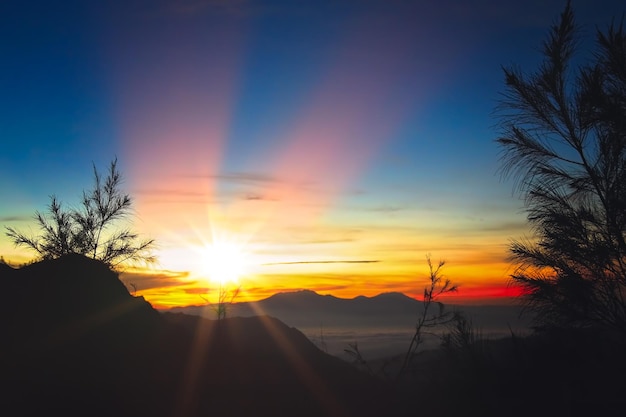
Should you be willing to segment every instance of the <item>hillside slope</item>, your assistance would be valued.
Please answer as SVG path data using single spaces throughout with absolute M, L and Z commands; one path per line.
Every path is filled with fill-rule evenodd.
M 4 389 L 0 393 L 0 407 L 13 416 L 56 414 L 67 416 L 202 416 L 206 415 L 237 416 L 249 415 L 294 416 L 385 416 L 393 400 L 381 382 L 356 370 L 348 364 L 319 350 L 300 332 L 271 317 L 233 318 L 218 322 L 180 314 L 159 314 L 144 299 L 131 296 L 115 274 L 99 262 L 79 256 L 68 256 L 61 259 L 41 262 L 18 269 L 3 268 L 0 272 L 0 282 L 8 295 L 0 308 L 0 322 L 6 342 L 0 345 L 0 373 Z

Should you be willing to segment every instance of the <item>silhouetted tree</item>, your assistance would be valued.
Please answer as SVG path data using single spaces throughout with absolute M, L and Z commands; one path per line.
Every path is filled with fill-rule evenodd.
M 543 43 L 544 61 L 535 72 L 527 74 L 516 68 L 504 68 L 506 89 L 498 109 L 503 134 L 497 141 L 501 147 L 503 160 L 501 169 L 504 176 L 513 176 L 525 200 L 528 220 L 534 232 L 532 237 L 513 241 L 510 248 L 512 260 L 517 267 L 511 278 L 525 290 L 523 296 L 528 306 L 535 311 L 539 326 L 602 326 L 617 330 L 626 336 L 626 38 L 623 25 L 610 24 L 605 31 L 596 30 L 594 54 L 584 64 L 575 54 L 578 50 L 579 32 L 569 2 Z
M 103 179 L 94 165 L 94 188 L 88 191 L 84 191 L 79 208 L 65 209 L 55 196 L 51 196 L 51 200 L 46 214 L 37 211 L 34 217 L 41 231 L 39 236 L 29 236 L 10 227 L 6 227 L 8 237 L 12 239 L 16 246 L 25 246 L 35 251 L 41 259 L 51 259 L 72 253 L 82 254 L 101 261 L 113 268 L 125 262 L 143 261 L 148 262 L 155 261 L 151 251 L 154 245 L 154 239 L 140 240 L 138 234 L 126 228 L 116 226 L 118 222 L 127 218 L 131 213 L 132 199 L 120 189 L 122 177 L 117 167 L 117 158 L 110 163 L 107 177 Z

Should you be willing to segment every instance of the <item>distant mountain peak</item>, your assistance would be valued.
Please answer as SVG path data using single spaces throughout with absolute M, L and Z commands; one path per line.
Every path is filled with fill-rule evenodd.
M 323 295 L 316 292 L 312 290 L 304 289 L 299 289 L 301 290 L 285 291 L 276 293 L 265 299 L 268 300 L 289 300 L 287 299 L 296 300 L 314 300 L 326 298 L 336 298 L 331 295 Z
M 406 299 L 415 300 L 414 298 L 410 297 L 403 293 L 399 292 L 383 292 L 371 298 L 394 299 Z
M 295 290 L 291 290 L 278 292 L 268 297 L 268 299 L 278 297 L 278 298 L 287 297 L 299 296 L 308 297 L 322 297 L 324 296 L 312 290 L 306 289 L 299 289 Z
M 321 294 L 313 290 L 305 289 L 300 289 L 298 290 L 284 291 L 276 293 L 265 299 L 268 300 L 301 299 L 312 300 L 320 299 L 333 300 L 343 300 L 347 301 L 352 300 L 379 300 L 381 301 L 386 300 L 409 301 L 413 302 L 418 300 L 401 292 L 383 292 L 373 296 L 360 295 L 350 298 L 337 297 L 337 296 L 330 294 Z

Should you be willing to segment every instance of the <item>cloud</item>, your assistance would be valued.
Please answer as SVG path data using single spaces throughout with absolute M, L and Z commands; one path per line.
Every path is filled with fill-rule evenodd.
M 315 182 L 310 180 L 302 181 L 296 181 L 266 174 L 250 172 L 230 172 L 232 173 L 216 174 L 208 177 L 225 183 L 240 185 L 273 187 L 280 186 L 287 186 L 290 188 L 296 188 L 302 190 L 324 193 L 324 190 L 320 190 L 315 187 Z
M 308 244 L 327 244 L 342 243 L 355 242 L 356 240 L 357 239 L 349 238 L 337 238 L 333 239 L 311 239 L 309 240 L 305 239 L 301 239 L 293 243 Z
M 132 194 L 142 203 L 148 202 L 153 203 L 160 203 L 179 204 L 183 203 L 192 204 L 207 204 L 207 200 L 212 198 L 207 191 L 201 188 L 196 184 L 182 184 L 179 188 L 169 187 L 143 187 L 133 190 Z
M 304 225 L 300 226 L 293 226 L 282 228 L 280 239 L 285 243 L 301 245 L 318 244 L 324 244 L 345 243 L 356 242 L 363 233 L 363 229 L 352 227 L 346 227 L 339 225 L 331 225 L 327 226 L 319 225 Z
M 259 194 L 251 193 L 247 193 L 244 198 L 244 199 L 249 201 L 264 200 L 265 198 L 265 197 Z
M 0 216 L 0 222 L 4 223 L 15 222 L 28 222 L 33 220 L 32 216 L 18 215 L 9 215 L 7 216 Z
M 332 291 L 339 291 L 348 290 L 352 287 L 348 284 L 330 284 L 326 283 L 312 286 L 293 286 L 287 285 L 283 286 L 281 285 L 275 286 L 270 289 L 266 287 L 248 287 L 243 289 L 248 293 L 256 295 L 260 299 L 266 298 L 277 293 L 292 292 L 305 290 L 309 290 L 317 292 Z
M 494 232 L 498 233 L 505 232 L 509 233 L 516 232 L 520 232 L 528 230 L 528 221 L 509 221 L 507 222 L 497 222 L 491 223 L 480 228 L 481 231 L 486 232 Z
M 173 196 L 177 197 L 185 197 L 196 198 L 205 197 L 206 193 L 201 192 L 197 191 L 183 191 L 179 189 L 173 189 L 175 188 L 167 189 L 152 188 L 148 189 L 139 189 L 135 191 L 135 194 L 143 196 L 154 197 L 158 197 L 167 196 L 168 198 Z
M 307 264 L 358 264 L 377 263 L 381 260 L 326 260 L 324 261 L 304 261 L 284 262 L 266 263 L 261 265 L 267 266 L 272 265 L 284 265 Z
M 182 290 L 187 294 L 200 295 L 206 295 L 211 290 L 207 287 L 194 287 L 192 288 L 186 288 Z
M 245 194 L 241 196 L 241 199 L 245 201 L 258 201 L 273 202 L 277 202 L 281 200 L 275 197 L 272 197 L 264 193 L 254 192 L 246 192 Z
M 383 205 L 382 206 L 366 209 L 368 211 L 377 212 L 388 213 L 397 212 L 403 210 L 404 210 L 404 208 L 399 206 Z
M 152 273 L 130 271 L 132 272 L 122 272 L 120 275 L 120 280 L 126 284 L 131 285 L 138 291 L 160 288 L 166 288 L 180 286 L 184 280 L 186 280 L 190 275 L 188 271 L 182 271 L 178 272 L 172 271 L 163 271 Z
M 241 184 L 271 184 L 283 182 L 272 176 L 264 174 L 259 173 L 241 172 L 232 172 L 234 173 L 229 173 L 214 175 L 210 177 L 222 181 L 231 182 Z

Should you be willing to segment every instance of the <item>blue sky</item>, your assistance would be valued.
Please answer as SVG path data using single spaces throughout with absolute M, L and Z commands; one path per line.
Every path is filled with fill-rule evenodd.
M 412 281 L 423 272 L 425 253 L 450 260 L 450 272 L 468 288 L 505 284 L 507 239 L 525 233 L 524 216 L 511 182 L 500 179 L 494 108 L 503 86 L 502 64 L 533 70 L 540 60 L 540 43 L 566 2 L 558 1 L 327 1 L 282 1 L 206 0 L 21 2 L 8 0 L 0 4 L 0 140 L 0 225 L 29 230 L 31 214 L 44 208 L 53 192 L 70 205 L 92 182 L 92 162 L 103 172 L 114 157 L 118 158 L 137 209 L 136 229 L 160 242 L 160 268 L 189 278 L 185 285 L 200 282 L 195 250 L 220 235 L 244 242 L 261 263 L 320 262 L 320 269 L 251 270 L 248 286 L 265 294 L 275 290 L 308 287 L 337 294 L 376 293 L 386 289 L 420 293 Z M 622 1 L 572 1 L 578 21 L 588 36 L 625 12 Z M 184 285 L 145 278 L 144 290 L 155 299 Z M 0 256 L 22 262 L 31 255 L 0 236 Z M 376 267 L 350 264 L 321 268 L 327 260 L 377 260 Z

